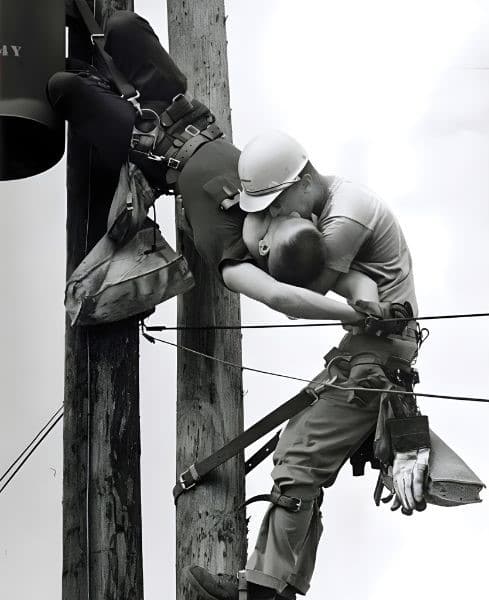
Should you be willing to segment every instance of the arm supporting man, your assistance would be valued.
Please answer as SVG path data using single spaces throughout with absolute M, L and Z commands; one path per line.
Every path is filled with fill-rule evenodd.
M 265 304 L 271 308 L 292 317 L 310 319 L 324 319 L 339 320 L 345 323 L 355 323 L 362 319 L 362 315 L 348 305 L 330 299 L 316 292 L 276 281 L 273 277 L 249 263 L 242 263 L 238 264 L 228 264 L 223 267 L 222 274 L 224 282 L 228 288 Z

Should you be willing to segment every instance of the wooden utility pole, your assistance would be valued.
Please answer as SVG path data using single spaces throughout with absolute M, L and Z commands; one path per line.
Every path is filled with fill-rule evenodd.
M 68 321 L 66 327 L 64 442 L 63 538 L 63 600 L 143 600 L 140 482 L 139 378 L 138 320 L 132 319 L 114 325 L 90 328 L 71 328 Z M 95 153 L 69 130 L 68 152 L 67 267 L 68 277 L 104 232 L 109 205 L 117 182 L 117 174 L 110 176 L 96 164 Z M 72 30 L 69 39 L 69 55 L 90 61 L 91 48 L 88 34 Z M 133 9 L 132 0 L 98 0 L 96 18 L 102 24 L 115 9 Z
M 242 455 L 218 469 L 214 477 L 179 498 L 177 509 L 176 540 L 177 600 L 194 600 L 197 596 L 182 582 L 181 571 L 186 564 L 198 564 L 216 572 L 235 573 L 244 566 L 246 555 L 246 528 L 244 510 L 235 510 L 244 500 L 244 463 Z M 242 384 L 241 371 L 183 351 L 178 353 L 177 424 L 177 475 L 197 458 L 204 458 L 243 430 Z M 230 141 L 231 129 L 224 0 L 208 0 L 204 2 L 177 0 L 167 0 L 170 54 L 187 77 L 189 94 L 209 106 Z M 180 238 L 180 245 L 196 280 L 196 287 L 178 300 L 178 322 L 180 326 L 201 324 L 206 325 L 240 324 L 239 296 L 229 292 L 203 262 L 188 238 Z M 179 344 L 216 357 L 241 364 L 241 335 L 240 330 L 179 331 Z

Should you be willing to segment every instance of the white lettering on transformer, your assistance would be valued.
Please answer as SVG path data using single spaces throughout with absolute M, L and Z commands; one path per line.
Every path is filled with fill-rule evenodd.
M 0 44 L 0 56 L 9 56 L 20 57 L 20 52 L 23 46 L 15 45 Z

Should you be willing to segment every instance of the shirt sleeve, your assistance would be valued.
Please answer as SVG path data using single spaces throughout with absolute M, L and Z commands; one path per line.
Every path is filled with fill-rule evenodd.
M 341 273 L 346 273 L 350 270 L 351 264 L 357 256 L 362 246 L 369 237 L 371 230 L 359 223 L 347 217 L 335 217 L 328 220 L 322 232 L 327 249 L 326 260 L 326 266 Z

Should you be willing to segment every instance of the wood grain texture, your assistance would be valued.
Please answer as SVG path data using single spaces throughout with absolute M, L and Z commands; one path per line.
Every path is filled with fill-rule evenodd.
M 141 600 L 143 596 L 140 485 L 139 378 L 138 322 L 133 319 L 105 327 L 89 328 L 71 328 L 68 321 L 66 327 L 63 516 L 63 600 Z M 67 270 L 68 276 L 104 232 L 108 208 L 117 181 L 96 164 L 88 146 L 69 131 L 68 153 Z M 69 56 L 90 59 L 89 37 L 74 31 L 70 33 Z M 98 0 L 96 17 L 102 23 L 116 9 L 132 9 L 132 1 Z
M 197 596 L 186 585 L 181 576 L 181 570 L 185 565 L 197 563 L 215 572 L 235 573 L 244 566 L 246 558 L 246 528 L 244 511 L 236 509 L 244 500 L 244 461 L 242 455 L 219 468 L 202 484 L 180 497 L 177 508 L 176 559 L 178 600 L 197 600 Z M 207 456 L 243 430 L 242 379 L 240 371 L 180 350 L 178 355 L 177 428 L 177 474 L 196 460 Z M 167 0 L 170 54 L 187 77 L 189 93 L 210 107 L 227 136 L 231 140 L 231 129 L 224 4 L 223 0 L 211 0 L 204 2 Z M 196 287 L 178 299 L 178 325 L 240 325 L 239 297 L 226 289 L 200 258 L 188 238 L 180 237 L 180 246 L 196 279 Z M 213 356 L 241 364 L 241 331 L 210 331 L 180 331 L 178 338 L 180 344 Z

